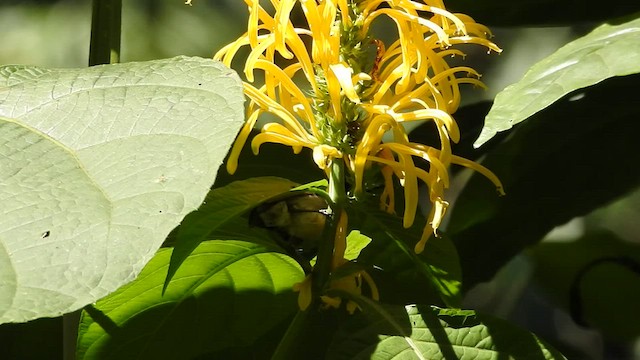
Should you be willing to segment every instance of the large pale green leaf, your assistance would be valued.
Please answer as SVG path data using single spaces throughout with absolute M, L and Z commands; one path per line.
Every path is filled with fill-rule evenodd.
M 282 254 L 276 253 L 269 247 L 248 242 L 229 240 L 214 240 L 201 243 L 180 267 L 167 290 L 163 295 L 163 286 L 170 259 L 171 249 L 161 249 L 144 269 L 138 278 L 84 312 L 80 327 L 77 354 L 79 359 L 190 359 L 200 355 L 254 346 L 259 338 L 291 317 L 297 310 L 296 294 L 292 290 L 292 286 L 304 278 L 303 272 L 294 260 Z
M 188 215 L 174 233 L 175 237 L 172 241 L 174 241 L 175 249 L 172 254 L 166 281 L 167 285 L 181 264 L 197 246 L 201 242 L 205 240 L 215 231 L 224 226 L 238 216 L 243 215 L 262 202 L 270 198 L 288 191 L 298 185 L 283 178 L 269 177 L 262 177 L 238 181 L 212 191 L 207 196 L 202 206 L 196 211 Z M 237 231 L 241 232 L 246 229 L 241 228 Z
M 155 252 L 169 232 L 190 212 L 202 202 L 230 145 L 243 121 L 243 100 L 241 84 L 234 72 L 211 60 L 182 57 L 167 60 L 102 66 L 76 70 L 9 66 L 0 69 L 0 322 L 18 322 L 45 316 L 55 316 L 78 309 L 106 295 L 134 278 Z
M 628 75 L 640 72 L 640 18 L 620 25 L 603 25 L 587 35 L 568 44 L 532 67 L 519 82 L 509 86 L 496 96 L 495 102 L 485 121 L 485 126 L 474 146 L 480 146 L 500 131 L 504 131 L 521 122 L 571 92 L 600 82 L 611 77 Z
M 467 310 L 441 309 L 436 307 L 420 306 L 384 306 L 369 300 L 359 299 L 363 311 L 349 320 L 336 336 L 328 351 L 328 359 L 369 359 L 384 360 L 388 359 L 459 360 L 509 359 L 532 360 L 565 359 L 560 353 L 546 345 L 534 335 L 501 320 Z

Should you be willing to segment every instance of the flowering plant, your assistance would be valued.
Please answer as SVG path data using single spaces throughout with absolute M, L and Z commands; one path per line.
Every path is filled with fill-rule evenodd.
M 328 196 L 334 211 L 343 212 L 344 204 L 350 199 L 357 201 L 364 198 L 365 169 L 380 173 L 384 180 L 382 192 L 378 194 L 381 208 L 395 214 L 394 174 L 404 189 L 403 225 L 407 228 L 413 224 L 419 201 L 419 181 L 426 185 L 431 207 L 423 234 L 415 246 L 415 253 L 421 253 L 431 233 L 436 235 L 448 205 L 444 194 L 449 185 L 448 167 L 452 164 L 467 166 L 485 175 L 502 191 L 502 185 L 496 176 L 483 166 L 452 154 L 451 143 L 460 140 L 459 128 L 452 116 L 460 104 L 460 84 L 483 86 L 476 71 L 469 67 L 448 65 L 447 58 L 464 55 L 456 46 L 460 44 L 478 44 L 497 52 L 502 50 L 489 40 L 490 30 L 464 14 L 455 15 L 446 10 L 440 1 L 346 1 L 299 1 L 308 26 L 295 28 L 289 16 L 298 1 L 274 1 L 275 14 L 269 14 L 258 1 L 246 1 L 250 11 L 248 31 L 237 40 L 223 48 L 214 56 L 229 66 L 242 45 L 252 48 L 243 70 L 247 79 L 243 87 L 250 100 L 246 122 L 231 151 L 227 164 L 229 173 L 235 172 L 240 151 L 261 114 L 270 113 L 281 119 L 263 125 L 261 133 L 252 138 L 251 146 L 256 154 L 262 143 L 269 142 L 290 146 L 298 154 L 304 147 L 309 148 L 318 167 L 326 172 L 332 191 Z M 409 141 L 404 124 L 420 120 L 432 121 L 440 139 L 439 148 Z M 385 15 L 396 23 L 397 37 L 388 46 L 371 35 L 375 19 Z M 335 239 L 339 242 L 345 241 L 346 214 L 338 214 L 340 225 Z M 308 95 L 292 80 L 300 71 L 309 85 Z M 264 73 L 264 86 L 253 85 L 257 69 Z M 357 276 L 365 276 L 376 299 L 378 292 L 366 272 L 359 272 Z M 308 292 L 302 291 L 301 307 L 305 310 L 310 300 Z M 426 170 L 415 166 L 416 159 L 427 161 Z M 276 59 L 289 60 L 281 69 L 276 63 Z M 310 42 L 310 51 L 305 43 L 305 36 Z M 343 257 L 335 250 L 328 252 Z M 333 260 L 334 271 L 339 261 Z M 391 139 L 382 141 L 387 133 Z
M 64 322 L 65 356 L 81 359 L 408 358 L 424 359 L 489 358 L 565 359 L 542 338 L 574 355 L 564 330 L 575 325 L 598 327 L 608 348 L 638 335 L 634 291 L 640 260 L 636 247 L 619 241 L 609 232 L 587 232 L 576 243 L 539 243 L 552 228 L 599 207 L 638 186 L 640 175 L 632 164 L 640 160 L 632 147 L 639 129 L 636 87 L 640 70 L 640 20 L 618 19 L 564 46 L 528 70 L 522 79 L 494 96 L 496 76 L 514 72 L 514 65 L 481 66 L 508 61 L 526 36 L 513 36 L 514 28 L 493 35 L 485 24 L 502 25 L 573 23 L 554 15 L 561 13 L 582 21 L 601 21 L 621 14 L 613 5 L 596 13 L 563 10 L 563 1 L 520 4 L 453 0 L 226 0 L 181 6 L 180 11 L 230 35 L 218 46 L 201 31 L 191 37 L 218 49 L 212 58 L 186 57 L 120 64 L 120 0 L 94 0 L 89 68 L 55 69 L 24 65 L 0 66 L 0 288 L 0 324 L 50 317 L 30 324 L 2 324 L 0 340 L 17 345 L 40 337 L 20 335 L 42 323 Z M 533 276 L 573 318 L 554 316 L 555 334 L 537 326 L 549 311 L 526 295 L 539 289 L 526 285 Z M 23 346 L 9 346 L 8 358 L 21 358 Z M 518 321 L 541 337 L 488 313 Z M 546 9 L 544 19 L 533 4 Z M 591 214 L 578 221 L 594 222 Z

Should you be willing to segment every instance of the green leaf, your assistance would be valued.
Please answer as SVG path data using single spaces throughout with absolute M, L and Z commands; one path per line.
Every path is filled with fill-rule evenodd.
M 534 262 L 536 280 L 563 308 L 580 317 L 576 320 L 597 328 L 608 338 L 615 341 L 625 340 L 632 341 L 640 334 L 640 309 L 637 305 L 640 301 L 640 274 L 636 272 L 640 265 L 640 245 L 623 241 L 611 232 L 599 231 L 570 242 L 544 242 L 533 248 L 530 253 Z M 571 291 L 574 286 L 578 290 L 577 297 L 571 299 Z M 635 261 L 635 269 L 624 265 L 631 261 Z
M 251 347 L 270 331 L 289 319 L 297 310 L 297 297 L 291 287 L 304 278 L 303 272 L 294 260 L 284 255 L 272 252 L 271 248 L 247 242 L 227 240 L 215 240 L 201 243 L 178 270 L 166 292 L 162 291 L 171 253 L 171 249 L 161 249 L 145 268 L 135 281 L 123 287 L 84 312 L 80 326 L 77 353 L 77 359 L 190 359 L 202 354 L 219 353 L 233 349 Z
M 268 199 L 291 190 L 296 184 L 285 179 L 273 177 L 262 177 L 233 182 L 226 186 L 212 190 L 207 196 L 202 206 L 196 211 L 188 215 L 176 230 L 175 235 L 175 249 L 172 254 L 171 261 L 167 275 L 165 287 L 169 284 L 173 276 L 184 261 L 201 242 L 207 239 L 215 231 L 237 217 L 246 213 L 251 209 Z
M 447 232 L 456 244 L 463 269 L 465 289 L 490 278 L 497 270 L 523 249 L 536 243 L 555 227 L 563 224 L 575 217 L 584 215 L 640 186 L 640 167 L 631 165 L 640 163 L 640 153 L 637 149 L 637 135 L 640 131 L 637 85 L 640 75 L 613 78 L 579 92 L 580 99 L 566 98 L 537 114 L 529 121 L 518 126 L 504 142 L 497 146 L 488 154 L 483 164 L 497 174 L 504 184 L 506 196 L 498 197 L 492 184 L 481 175 L 474 173 L 453 206 Z
M 362 312 L 350 319 L 336 335 L 329 349 L 327 358 L 336 359 L 423 359 L 434 360 L 467 359 L 472 360 L 507 359 L 532 360 L 565 359 L 559 352 L 549 347 L 534 335 L 502 320 L 467 310 L 445 309 L 416 305 L 389 307 L 368 300 Z
M 361 234 L 359 231 L 355 230 L 351 231 L 347 237 L 347 243 L 344 258 L 351 261 L 357 259 L 360 255 L 361 251 L 365 248 L 370 244 L 371 240 L 368 236 Z
M 214 61 L 197 58 L 181 57 L 167 60 L 100 66 L 84 69 L 45 69 L 23 66 L 0 67 L 0 199 L 0 322 L 18 322 L 46 316 L 55 316 L 76 310 L 108 294 L 135 277 L 176 225 L 202 202 L 230 145 L 243 122 L 243 99 L 241 83 L 235 73 Z
M 459 306 L 460 302 L 461 275 L 456 250 L 451 241 L 446 237 L 432 238 L 428 241 L 424 251 L 420 254 L 415 254 L 413 248 L 421 237 L 424 220 L 416 219 L 416 224 L 410 229 L 403 228 L 401 218 L 365 207 L 354 207 L 347 210 L 352 212 L 350 216 L 350 226 L 355 228 L 365 235 L 373 240 L 362 252 L 357 261 L 381 268 L 381 273 L 377 274 L 381 281 L 375 281 L 381 289 L 382 301 L 396 301 L 403 302 L 428 299 L 435 302 L 441 299 L 452 307 Z M 433 299 L 433 289 L 437 290 L 438 296 Z M 390 283 L 391 287 L 385 290 L 385 283 Z
M 589 34 L 568 44 L 532 67 L 519 82 L 509 86 L 497 95 L 494 105 L 487 116 L 484 129 L 474 145 L 478 147 L 494 136 L 497 132 L 506 130 L 528 118 L 574 90 L 583 88 L 600 82 L 608 78 L 640 73 L 640 18 L 620 25 L 602 25 Z
M 624 0 L 613 0 L 607 3 L 607 6 L 602 6 L 601 2 L 593 0 L 584 0 L 577 2 L 573 0 L 521 0 L 516 3 L 506 0 L 479 1 L 475 0 L 451 0 L 447 2 L 447 7 L 450 11 L 468 14 L 483 24 L 497 26 L 551 26 L 572 25 L 585 22 L 601 22 L 612 18 L 626 15 L 640 11 L 640 5 L 635 2 L 631 2 Z

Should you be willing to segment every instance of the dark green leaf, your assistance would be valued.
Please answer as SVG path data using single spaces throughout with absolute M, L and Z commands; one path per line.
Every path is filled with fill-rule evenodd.
M 362 207 L 353 207 L 350 211 L 350 225 L 357 229 L 363 234 L 372 239 L 371 243 L 363 250 L 358 260 L 366 264 L 379 267 L 382 271 L 377 274 L 373 274 L 380 282 L 382 301 L 413 301 L 417 299 L 439 302 L 438 297 L 452 306 L 458 306 L 460 301 L 460 270 L 456 251 L 449 238 L 431 238 L 427 243 L 425 250 L 420 254 L 415 254 L 413 248 L 420 238 L 425 221 L 416 219 L 416 224 L 410 229 L 403 228 L 401 219 L 383 212 Z M 434 298 L 433 293 L 434 288 L 437 292 L 438 296 Z M 386 283 L 390 283 L 390 287 L 385 291 Z
M 184 261 L 201 242 L 207 239 L 216 230 L 235 218 L 246 213 L 259 204 L 270 198 L 288 191 L 298 185 L 285 179 L 270 177 L 263 177 L 234 182 L 226 186 L 212 190 L 207 196 L 202 206 L 196 211 L 189 214 L 175 231 L 175 249 L 172 254 L 171 261 L 167 275 L 166 284 L 168 285 L 175 273 Z M 242 232 L 243 228 L 237 231 Z
M 273 328 L 283 329 L 281 325 L 297 312 L 296 294 L 292 290 L 292 286 L 303 279 L 304 275 L 297 263 L 287 256 L 273 252 L 271 248 L 253 243 L 228 240 L 224 241 L 216 240 L 201 243 L 187 259 L 176 273 L 166 292 L 162 291 L 171 253 L 171 249 L 161 249 L 145 268 L 137 279 L 85 311 L 81 322 L 78 343 L 77 359 L 188 359 L 204 354 L 251 347 Z
M 328 351 L 328 359 L 415 359 L 442 360 L 467 359 L 472 360 L 495 359 L 542 360 L 551 359 L 565 359 L 560 353 L 549 347 L 534 335 L 496 318 L 478 314 L 473 311 L 421 306 L 384 306 L 369 300 L 361 299 L 362 312 L 351 318 L 336 335 Z
M 371 239 L 365 235 L 361 234 L 359 231 L 355 230 L 356 231 L 351 231 L 347 237 L 347 244 L 344 256 L 344 258 L 351 261 L 357 259 L 360 255 L 361 251 L 369 245 L 371 241 Z
M 571 92 L 600 82 L 608 78 L 640 73 L 640 18 L 617 26 L 604 25 L 596 29 L 591 33 L 568 44 L 532 67 L 520 81 L 508 87 L 497 95 L 493 106 L 486 119 L 484 128 L 475 145 L 480 146 L 500 131 L 510 129 L 513 125 L 523 121 Z
M 454 205 L 447 231 L 456 244 L 461 260 L 465 287 L 470 287 L 478 282 L 487 280 L 513 256 L 526 247 L 535 243 L 554 227 L 565 223 L 574 217 L 583 215 L 623 195 L 640 184 L 640 167 L 633 165 L 640 163 L 640 153 L 637 149 L 637 135 L 640 131 L 640 109 L 637 105 L 640 99 L 637 89 L 640 76 L 635 75 L 608 80 L 569 96 L 534 116 L 532 120 L 519 125 L 508 139 L 489 154 L 483 164 L 493 171 L 503 181 L 507 195 L 498 198 L 492 185 L 482 175 L 474 174 Z

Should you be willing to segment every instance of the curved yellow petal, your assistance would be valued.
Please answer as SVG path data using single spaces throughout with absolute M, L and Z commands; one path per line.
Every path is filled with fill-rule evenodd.
M 243 126 L 236 139 L 232 147 L 228 158 L 226 167 L 229 174 L 234 174 L 237 169 L 239 156 L 241 151 L 245 144 L 251 131 L 255 125 L 258 117 L 262 111 L 259 109 L 254 111 L 248 116 L 247 120 Z

